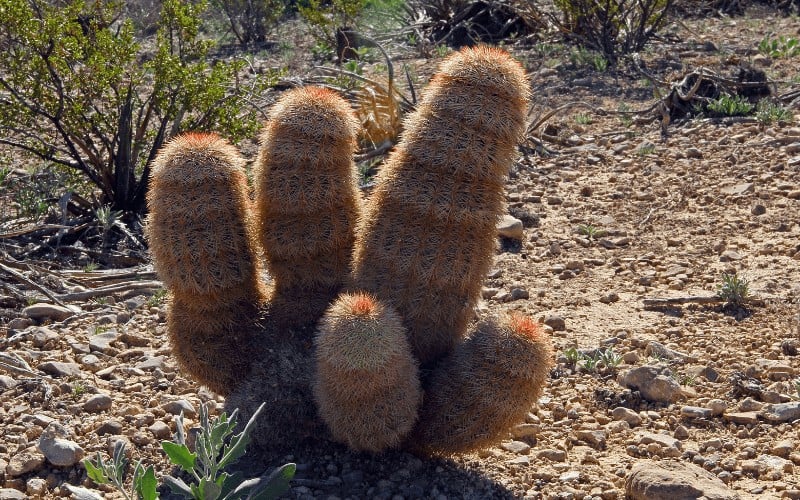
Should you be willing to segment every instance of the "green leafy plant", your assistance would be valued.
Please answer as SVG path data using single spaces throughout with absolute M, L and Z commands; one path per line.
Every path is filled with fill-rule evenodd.
M 164 303 L 167 296 L 167 290 L 162 288 L 156 291 L 153 295 L 148 298 L 146 303 L 148 307 L 157 307 Z
M 749 291 L 749 283 L 747 279 L 736 274 L 726 274 L 722 276 L 722 282 L 716 295 L 728 305 L 740 307 L 745 305 L 750 296 Z
M 587 125 L 592 123 L 592 120 L 590 116 L 586 114 L 581 113 L 574 115 L 575 122 L 578 124 L 583 125 Z
M 201 18 L 207 2 L 161 1 L 161 12 L 154 47 L 145 48 L 137 41 L 131 21 L 117 21 L 123 2 L 74 0 L 51 2 L 41 0 L 2 0 L 0 19 L 0 86 L 3 101 L 0 107 L 0 143 L 84 176 L 100 193 L 99 204 L 118 210 L 140 213 L 144 210 L 150 163 L 163 143 L 174 135 L 187 130 L 215 130 L 235 140 L 255 134 L 260 124 L 259 110 L 252 104 L 277 79 L 278 72 L 268 72 L 243 82 L 238 76 L 246 64 L 245 60 L 215 61 L 211 53 L 213 42 L 200 38 Z
M 759 42 L 758 49 L 761 54 L 774 58 L 790 58 L 800 54 L 800 42 L 797 38 L 791 37 L 785 37 L 781 35 L 777 37 L 772 37 L 768 34 Z
M 756 110 L 756 118 L 761 124 L 768 125 L 775 123 L 791 122 L 793 118 L 792 112 L 788 109 L 775 103 L 768 99 L 762 99 L 757 103 Z
M 636 154 L 640 156 L 646 156 L 654 153 L 656 148 L 654 144 L 649 142 L 644 144 L 643 144 L 636 150 Z
M 199 500 L 266 499 L 278 498 L 287 492 L 296 469 L 295 463 L 287 463 L 260 477 L 245 480 L 240 472 L 230 473 L 225 470 L 235 463 L 245 454 L 254 422 L 261 413 L 266 404 L 262 403 L 240 433 L 236 434 L 238 410 L 234 410 L 229 417 L 225 412 L 215 419 L 210 419 L 206 405 L 201 403 L 199 413 L 200 431 L 196 438 L 194 453 L 187 445 L 182 413 L 176 417 L 176 434 L 173 441 L 162 441 L 162 448 L 172 463 L 179 467 L 191 477 L 191 484 L 187 484 L 183 479 L 171 476 L 163 476 L 162 481 L 174 494 Z M 152 465 L 146 469 L 138 462 L 134 469 L 132 490 L 128 491 L 125 485 L 125 475 L 128 464 L 124 449 L 124 444 L 120 442 L 115 448 L 111 463 L 104 462 L 102 455 L 98 453 L 94 461 L 87 459 L 84 463 L 88 476 L 98 484 L 113 484 L 126 499 L 137 498 L 151 500 L 158 498 L 156 477 Z
M 646 44 L 666 22 L 668 13 L 672 6 L 672 0 L 555 0 L 555 4 L 562 17 L 551 17 L 568 40 L 572 40 L 584 47 L 600 53 L 608 64 L 615 66 L 621 55 L 641 51 Z
M 578 349 L 574 347 L 570 347 L 564 351 L 564 355 L 567 361 L 568 366 L 575 367 L 582 357 L 582 355 Z
M 614 351 L 613 348 L 609 347 L 599 353 L 599 360 L 608 368 L 613 370 L 617 368 L 621 364 L 622 360 L 622 356 Z
M 707 110 L 722 116 L 742 116 L 750 114 L 755 107 L 743 97 L 738 95 L 723 94 L 718 98 L 710 101 L 706 106 Z
M 96 262 L 90 262 L 85 265 L 82 267 L 83 272 L 88 273 L 97 270 L 99 266 Z
M 600 360 L 600 355 L 591 356 L 583 354 L 581 354 L 580 368 L 589 373 L 597 371 Z
M 139 460 L 136 464 L 133 473 L 132 486 L 129 491 L 125 484 L 125 479 L 129 461 L 126 456 L 125 449 L 125 441 L 116 441 L 111 462 L 106 462 L 98 451 L 94 461 L 86 458 L 83 463 L 89 478 L 97 484 L 112 484 L 128 500 L 135 498 L 146 500 L 153 500 L 158 498 L 157 490 L 157 482 L 153 466 L 145 468 Z
M 579 224 L 577 228 L 578 233 L 592 240 L 599 236 L 601 230 L 595 226 L 591 224 Z

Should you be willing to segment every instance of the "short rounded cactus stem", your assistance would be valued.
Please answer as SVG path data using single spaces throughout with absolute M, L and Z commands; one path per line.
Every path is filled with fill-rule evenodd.
M 342 294 L 321 319 L 316 338 L 316 378 L 314 384 L 314 393 L 319 413 L 335 439 L 354 449 L 375 452 L 398 446 L 414 425 L 421 399 L 417 362 L 412 355 L 401 320 L 391 308 L 380 303 L 372 296 L 362 293 Z
M 348 103 L 332 91 L 315 87 L 304 87 L 285 92 L 273 108 L 261 136 L 261 149 L 256 164 L 256 201 L 259 235 L 265 252 L 267 267 L 274 280 L 275 287 L 271 300 L 271 320 L 290 327 L 314 324 L 338 293 L 350 271 L 350 263 L 360 202 L 355 165 L 353 159 L 359 125 Z
M 462 50 L 447 58 L 425 92 L 416 111 L 408 117 L 403 138 L 380 172 L 360 225 L 353 260 L 353 287 L 370 292 L 397 309 L 408 329 L 412 348 L 424 369 L 435 366 L 438 360 L 447 355 L 464 336 L 495 250 L 497 221 L 505 206 L 504 181 L 517 153 L 517 145 L 524 132 L 529 90 L 529 84 L 522 66 L 503 50 L 480 46 Z
M 425 397 L 418 422 L 408 442 L 410 448 L 425 454 L 438 455 L 452 455 L 470 452 L 495 444 L 506 435 L 513 425 L 520 423 L 540 395 L 553 363 L 551 341 L 531 318 L 515 314 L 505 318 L 482 321 L 465 341 L 437 367 L 425 385 Z
M 241 355 L 259 333 L 255 325 L 264 295 L 259 279 L 259 266 L 255 234 L 251 229 L 251 215 L 244 161 L 234 146 L 215 134 L 189 133 L 175 138 L 166 144 L 154 161 L 148 198 L 149 215 L 146 231 L 156 270 L 169 292 L 168 331 L 174 354 L 182 370 L 195 380 L 224 396 L 248 374 L 251 358 Z

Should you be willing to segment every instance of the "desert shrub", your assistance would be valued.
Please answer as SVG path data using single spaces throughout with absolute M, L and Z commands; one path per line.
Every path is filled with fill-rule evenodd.
M 284 0 L 214 0 L 212 5 L 222 12 L 229 23 L 232 32 L 240 44 L 245 46 L 252 43 L 262 43 L 266 41 L 268 35 L 275 27 L 285 10 Z
M 185 130 L 216 130 L 234 140 L 254 134 L 258 126 L 257 109 L 249 104 L 276 78 L 275 74 L 260 75 L 245 86 L 237 77 L 245 62 L 211 61 L 212 42 L 200 38 L 201 13 L 207 8 L 205 2 L 163 1 L 154 48 L 148 51 L 135 40 L 132 22 L 118 20 L 121 3 L 74 0 L 57 5 L 43 0 L 0 0 L 0 142 L 51 164 L 82 173 L 98 190 L 98 205 L 108 205 L 114 210 L 144 212 L 150 162 L 160 147 L 168 138 Z
M 555 0 L 555 4 L 562 17 L 554 19 L 566 37 L 589 49 L 599 52 L 613 65 L 617 63 L 620 56 L 641 50 L 645 45 L 665 23 L 672 4 L 673 0 Z
M 444 44 L 455 47 L 480 43 L 497 43 L 510 38 L 523 36 L 544 31 L 547 22 L 537 2 L 518 0 L 494 1 L 488 0 L 406 0 L 407 23 L 413 26 L 433 44 Z
M 312 30 L 312 34 L 319 43 L 323 43 L 332 48 L 336 46 L 337 40 L 337 32 L 350 30 L 354 28 L 359 17 L 367 4 L 367 0 L 332 0 L 328 1 L 318 0 L 306 0 L 298 4 L 298 11 L 302 18 L 308 23 Z

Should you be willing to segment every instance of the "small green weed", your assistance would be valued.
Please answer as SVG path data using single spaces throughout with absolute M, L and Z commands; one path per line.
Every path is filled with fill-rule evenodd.
M 99 335 L 105 333 L 109 331 L 109 327 L 104 325 L 95 325 L 93 328 L 93 335 Z
M 151 296 L 147 300 L 147 307 L 158 307 L 163 303 L 167 296 L 167 290 L 162 288 L 157 291 Z
M 578 233 L 585 236 L 591 240 L 595 239 L 600 234 L 600 229 L 595 226 L 591 224 L 581 224 L 577 226 Z
M 756 105 L 756 118 L 758 122 L 767 125 L 775 123 L 787 123 L 792 121 L 793 117 L 792 112 L 788 109 L 767 99 L 763 99 Z
M 646 156 L 654 153 L 656 148 L 654 144 L 649 142 L 644 144 L 643 144 L 636 150 L 636 154 L 640 156 Z
M 77 401 L 86 391 L 86 386 L 81 381 L 73 382 L 71 391 L 73 399 Z
M 726 116 L 744 116 L 750 114 L 755 107 L 743 97 L 738 95 L 730 96 L 732 95 L 724 94 L 718 98 L 709 102 L 707 105 L 708 110 L 719 115 Z
M 12 170 L 8 167 L 3 167 L 1 168 L 0 169 L 0 186 L 4 184 L 5 184 L 6 181 Z
M 695 385 L 696 381 L 696 376 L 688 374 L 677 374 L 677 382 L 682 386 L 687 386 L 691 387 Z
M 622 360 L 622 356 L 614 351 L 613 348 L 610 347 L 599 353 L 599 360 L 607 367 L 611 369 L 615 369 L 621 364 Z
M 726 305 L 731 305 L 735 307 L 743 306 L 747 301 L 749 297 L 749 283 L 747 279 L 736 274 L 729 274 L 725 273 L 722 278 L 723 281 L 718 290 L 717 295 L 720 299 L 725 301 Z
M 774 58 L 790 58 L 800 54 L 800 43 L 797 38 L 780 36 L 776 37 L 771 37 L 767 35 L 759 42 L 758 49 L 761 54 Z
M 596 371 L 598 367 L 599 361 L 599 356 L 593 356 L 583 355 L 580 364 L 580 368 L 588 373 L 592 373 Z
M 111 484 L 117 488 L 126 500 L 137 498 L 145 500 L 153 500 L 157 498 L 157 482 L 153 466 L 144 468 L 140 460 L 135 464 L 131 491 L 125 487 L 125 478 L 129 460 L 126 458 L 124 441 L 118 441 L 115 446 L 111 463 L 105 462 L 102 456 L 98 451 L 94 462 L 88 459 L 84 460 L 84 464 L 88 477 L 97 484 Z
M 567 361 L 568 366 L 574 367 L 582 357 L 582 354 L 574 347 L 570 347 L 564 351 L 564 355 Z
M 82 271 L 86 273 L 92 272 L 98 269 L 99 265 L 95 262 L 88 262 L 82 269 Z
M 583 125 L 587 125 L 592 123 L 592 120 L 590 116 L 586 114 L 581 113 L 574 115 L 575 122 L 578 124 Z

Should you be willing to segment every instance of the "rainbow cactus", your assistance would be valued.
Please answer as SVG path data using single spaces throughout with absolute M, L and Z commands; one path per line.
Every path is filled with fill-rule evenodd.
M 169 291 L 168 332 L 178 364 L 191 378 L 226 396 L 249 371 L 249 359 L 232 354 L 248 346 L 260 333 L 252 324 L 266 293 L 258 278 L 260 270 L 243 158 L 233 146 L 215 134 L 192 133 L 178 137 L 167 144 L 154 161 L 148 198 L 149 216 L 146 233 L 157 271 Z
M 274 281 L 274 292 L 271 298 L 272 319 L 288 327 L 313 325 L 336 296 L 348 276 L 360 201 L 353 157 L 359 123 L 347 102 L 330 90 L 314 87 L 305 87 L 288 92 L 275 105 L 261 136 L 261 149 L 256 164 L 256 218 L 260 240 L 266 255 L 267 268 Z
M 397 447 L 416 421 L 422 395 L 419 382 L 417 361 L 411 353 L 406 331 L 399 316 L 389 307 L 382 305 L 366 293 L 342 294 L 325 314 L 319 324 L 316 345 L 317 370 L 314 391 L 321 418 L 328 424 L 334 439 L 344 442 L 353 449 L 378 452 L 391 447 Z
M 467 330 L 496 246 L 495 225 L 504 208 L 504 182 L 524 131 L 529 87 L 523 68 L 503 50 L 476 46 L 448 56 L 424 93 L 417 110 L 407 118 L 403 137 L 383 168 L 361 217 L 352 158 L 356 124 L 345 102 L 321 89 L 297 89 L 284 96 L 274 108 L 261 140 L 262 146 L 256 166 L 256 204 L 251 215 L 238 158 L 165 148 L 158 173 L 182 162 L 195 167 L 168 174 L 172 177 L 188 176 L 175 199 L 173 190 L 154 189 L 150 230 L 157 266 L 172 294 L 173 311 L 180 296 L 206 309 L 182 306 L 182 323 L 201 323 L 203 311 L 210 310 L 215 322 L 201 333 L 199 345 L 192 342 L 195 330 L 170 321 L 170 333 L 179 359 L 214 359 L 224 373 L 225 383 L 212 386 L 247 418 L 265 400 L 271 410 L 257 422 L 252 435 L 259 447 L 285 451 L 308 435 L 318 437 L 323 422 L 334 439 L 358 450 L 376 452 L 399 447 L 427 455 L 459 454 L 493 444 L 527 413 L 541 391 L 552 362 L 550 342 L 530 319 L 517 316 L 488 319 Z M 266 293 L 257 280 L 259 242 L 275 286 Z M 192 213 L 199 223 L 182 225 L 167 246 L 175 227 L 164 210 L 171 202 L 175 213 Z M 201 224 L 206 212 L 215 214 L 228 231 L 222 243 L 209 234 L 222 226 Z M 200 207 L 210 194 L 230 197 L 231 203 Z M 212 385 L 189 361 L 180 365 L 198 381 Z M 257 360 L 233 370 L 223 365 L 224 358 Z M 218 283 L 217 269 L 238 266 L 223 284 Z M 210 262 L 214 271 L 204 274 L 189 262 Z M 238 249 L 239 263 L 219 248 Z M 192 242 L 206 238 L 211 242 L 207 249 Z M 216 318 L 229 318 L 236 323 L 220 325 Z M 322 316 L 315 333 L 307 328 Z M 251 317 L 242 304 L 258 309 Z

